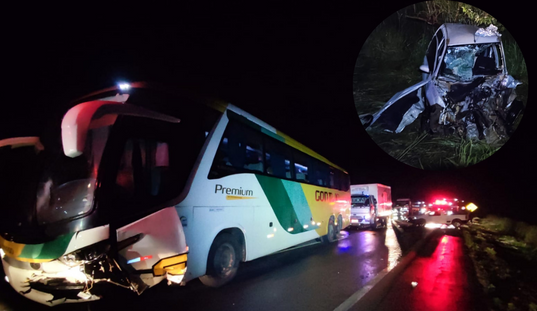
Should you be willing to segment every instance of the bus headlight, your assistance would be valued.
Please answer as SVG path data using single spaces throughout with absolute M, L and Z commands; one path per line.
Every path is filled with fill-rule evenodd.
M 60 257 L 59 260 L 64 264 L 70 267 L 73 267 L 78 266 L 84 263 L 84 261 L 79 259 L 76 253 L 74 252 L 72 253 L 66 254 Z

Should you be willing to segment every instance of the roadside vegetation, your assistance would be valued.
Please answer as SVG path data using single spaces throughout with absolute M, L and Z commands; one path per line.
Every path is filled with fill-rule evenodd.
M 478 219 L 471 224 L 462 228 L 466 247 L 474 264 L 478 279 L 488 299 L 488 306 L 494 310 L 537 310 L 537 258 L 537 226 L 528 224 L 524 222 L 496 216 L 488 216 L 488 218 Z
M 508 31 L 490 15 L 472 6 L 458 2 L 443 0 L 437 0 L 418 3 L 400 10 L 383 21 L 370 35 L 362 47 L 354 70 L 353 88 L 355 105 L 359 115 L 375 113 L 395 94 L 421 81 L 422 77 L 419 67 L 422 63 L 429 42 L 437 28 L 445 22 L 456 22 L 472 24 L 485 27 L 492 23 L 497 26 L 502 34 L 508 73 L 523 83 L 516 88 L 517 98 L 527 105 L 528 79 L 526 64 L 522 53 L 515 41 Z M 426 134 L 420 130 L 420 116 L 412 124 L 408 126 L 399 134 L 387 133 L 373 127 L 367 131 L 371 137 L 382 149 L 393 157 L 411 166 L 424 169 L 447 169 L 465 167 L 480 162 L 493 154 L 506 142 L 506 138 L 489 144 L 484 141 L 473 141 L 453 135 L 443 136 Z M 522 117 L 522 113 L 515 123 L 515 130 Z

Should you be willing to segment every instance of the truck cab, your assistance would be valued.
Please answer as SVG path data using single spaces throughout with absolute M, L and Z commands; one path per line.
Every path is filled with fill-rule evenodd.
M 366 195 L 351 195 L 351 208 L 350 225 L 356 227 L 371 226 L 371 219 L 374 218 L 375 213 L 376 209 L 376 199 L 372 196 Z

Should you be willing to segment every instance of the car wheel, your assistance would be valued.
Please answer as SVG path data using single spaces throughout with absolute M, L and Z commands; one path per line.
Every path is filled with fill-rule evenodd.
M 461 221 L 458 219 L 456 219 L 451 222 L 451 223 L 455 228 L 459 228 L 461 225 Z
M 337 227 L 335 224 L 335 220 L 334 216 L 331 216 L 328 222 L 327 233 L 327 235 L 323 236 L 323 242 L 327 243 L 331 243 L 337 240 Z
M 240 259 L 239 255 L 240 253 L 240 245 L 236 238 L 232 235 L 228 233 L 222 233 L 216 237 L 210 249 L 207 266 L 207 274 L 199 278 L 204 285 L 211 287 L 219 287 L 227 283 L 233 279 L 237 272 Z

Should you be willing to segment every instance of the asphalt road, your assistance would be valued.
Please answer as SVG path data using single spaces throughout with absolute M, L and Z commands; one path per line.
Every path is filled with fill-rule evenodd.
M 405 270 L 393 281 L 389 290 L 385 291 L 380 303 L 374 308 L 368 309 L 375 311 L 423 311 L 436 310 L 440 311 L 461 310 L 483 311 L 488 310 L 483 291 L 477 279 L 471 259 L 464 252 L 464 240 L 460 230 L 437 230 L 420 250 L 415 258 Z M 359 311 L 358 305 L 350 310 Z
M 334 310 L 381 271 L 385 269 L 390 270 L 395 266 L 407 247 L 420 237 L 422 231 L 396 235 L 393 228 L 375 230 L 352 230 L 341 231 L 339 241 L 329 244 L 316 244 L 275 254 L 249 262 L 241 263 L 238 274 L 232 282 L 218 289 L 204 287 L 198 280 L 193 280 L 185 286 L 167 286 L 164 282 L 148 290 L 139 296 L 125 289 L 118 288 L 104 299 L 90 304 L 88 309 L 95 310 L 217 310 Z M 32 302 L 14 292 L 6 282 L 0 282 L 0 311 L 23 310 L 50 310 L 50 308 Z M 81 304 L 53 307 L 57 310 L 71 310 L 80 308 Z

